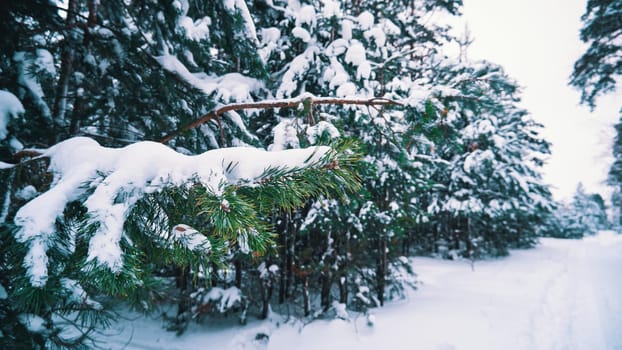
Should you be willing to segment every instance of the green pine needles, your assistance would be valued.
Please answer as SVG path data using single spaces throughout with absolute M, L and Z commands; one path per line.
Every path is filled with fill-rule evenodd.
M 98 189 L 93 187 L 77 200 L 69 203 L 56 222 L 56 228 L 47 252 L 48 275 L 44 285 L 32 285 L 24 262 L 28 257 L 29 242 L 21 243 L 15 239 L 16 232 L 8 222 L 1 227 L 3 245 L 7 246 L 2 255 L 2 286 L 7 288 L 9 303 L 1 303 L 5 319 L 25 314 L 41 319 L 46 332 L 35 330 L 47 347 L 71 347 L 85 342 L 94 330 L 106 325 L 110 320 L 113 301 L 123 301 L 133 308 L 146 311 L 164 301 L 178 303 L 178 314 L 173 328 L 182 331 L 192 315 L 188 301 L 198 286 L 213 286 L 219 272 L 225 270 L 236 259 L 258 260 L 267 254 L 273 254 L 278 245 L 272 221 L 274 215 L 293 212 L 315 198 L 344 198 L 355 193 L 361 186 L 356 170 L 359 159 L 356 143 L 342 140 L 320 157 L 312 153 L 303 166 L 288 167 L 278 166 L 266 168 L 259 177 L 230 183 L 221 182 L 216 192 L 197 178 L 180 185 L 164 185 L 160 190 L 145 194 L 132 205 L 123 226 L 123 235 L 120 242 L 124 266 L 117 270 L 92 258 L 92 239 L 106 224 L 87 210 L 87 198 Z M 23 331 L 23 337 L 14 329 L 3 329 L 3 334 L 15 334 L 17 342 L 28 342 L 32 329 Z M 132 181 L 117 196 L 116 201 L 130 199 Z M 75 329 L 70 333 L 65 323 L 70 321 Z M 9 177 L 14 168 L 1 174 Z M 23 328 L 23 322 L 17 322 L 14 327 Z M 233 171 L 236 164 L 231 164 L 226 170 Z M 97 186 L 110 186 L 105 180 Z M 31 337 L 34 343 L 38 337 Z

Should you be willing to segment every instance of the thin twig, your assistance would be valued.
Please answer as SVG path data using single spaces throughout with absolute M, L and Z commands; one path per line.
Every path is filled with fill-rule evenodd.
M 250 109 L 290 108 L 297 108 L 302 102 L 307 103 L 311 106 L 318 105 L 358 105 L 371 106 L 402 105 L 401 103 L 390 99 L 382 98 L 361 99 L 359 98 L 341 98 L 317 97 L 306 94 L 296 98 L 279 100 L 271 100 L 256 102 L 227 104 L 211 111 L 201 117 L 163 137 L 160 141 L 162 143 L 167 143 L 182 132 L 195 128 L 210 121 L 218 118 L 226 112 Z

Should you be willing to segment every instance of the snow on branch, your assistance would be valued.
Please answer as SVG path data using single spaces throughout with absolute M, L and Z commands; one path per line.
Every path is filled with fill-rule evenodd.
M 258 102 L 238 103 L 228 104 L 215 109 L 186 125 L 172 132 L 161 139 L 160 143 L 167 143 L 182 132 L 187 131 L 215 119 L 228 112 L 249 109 L 287 108 L 297 108 L 302 105 L 310 107 L 314 105 L 352 105 L 375 106 L 402 105 L 402 103 L 386 98 L 373 98 L 369 99 L 353 98 L 345 98 L 317 97 L 310 94 L 304 94 L 297 97 L 288 99 L 268 100 Z
M 259 186 L 269 169 L 300 169 L 324 165 L 324 161 L 328 162 L 331 148 L 324 146 L 270 152 L 255 148 L 241 147 L 217 149 L 193 156 L 183 155 L 160 143 L 146 141 L 115 149 L 100 146 L 96 141 L 85 137 L 76 137 L 60 143 L 42 152 L 42 156 L 50 159 L 49 171 L 54 175 L 51 188 L 21 207 L 16 214 L 14 221 L 18 229 L 16 237 L 20 242 L 28 244 L 29 249 L 24 260 L 32 285 L 38 287 L 45 286 L 48 276 L 47 268 L 48 258 L 47 253 L 54 243 L 55 221 L 61 216 L 68 203 L 78 200 L 87 208 L 87 225 L 93 225 L 95 231 L 90 240 L 87 260 L 109 268 L 114 272 L 120 271 L 123 266 L 121 243 L 124 224 L 133 206 L 147 194 L 159 192 L 170 186 L 180 186 L 198 182 L 218 197 L 228 185 L 245 186 Z

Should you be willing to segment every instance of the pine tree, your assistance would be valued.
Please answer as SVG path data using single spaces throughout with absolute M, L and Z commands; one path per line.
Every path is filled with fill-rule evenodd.
M 466 62 L 441 64 L 440 79 L 446 87 L 443 99 L 446 106 L 447 138 L 439 144 L 438 154 L 447 162 L 434 176 L 439 185 L 428 206 L 435 218 L 436 244 L 441 251 L 441 255 L 475 257 L 504 255 L 510 247 L 527 247 L 533 245 L 538 234 L 538 225 L 551 209 L 552 199 L 549 190 L 543 183 L 541 174 L 542 158 L 549 152 L 548 145 L 538 134 L 540 126 L 529 117 L 526 111 L 517 107 L 519 89 L 500 67 L 484 62 Z
M 571 203 L 558 203 L 555 208 L 552 214 L 543 226 L 542 234 L 543 236 L 568 239 L 579 239 L 583 237 L 585 233 L 585 229 L 578 221 L 578 215 Z
M 583 25 L 580 34 L 581 40 L 589 45 L 588 50 L 576 61 L 569 83 L 581 91 L 581 102 L 588 105 L 593 109 L 596 105 L 596 101 L 599 96 L 616 91 L 616 82 L 622 74 L 622 46 L 619 39 L 622 35 L 622 24 L 619 19 L 622 15 L 622 2 L 617 0 L 588 0 L 585 12 L 581 18 Z M 616 136 L 613 147 L 614 162 L 609 171 L 608 184 L 614 187 L 614 195 L 622 190 L 622 170 L 619 165 L 622 160 L 622 150 L 620 146 L 622 136 L 620 122 L 616 126 Z M 614 205 L 618 210 L 622 207 L 620 196 L 616 195 Z
M 584 235 L 592 235 L 601 230 L 608 229 L 608 221 L 604 201 L 599 194 L 587 194 L 583 185 L 579 183 L 573 196 L 572 206 L 575 214 L 575 219 L 577 223 L 582 229 Z
M 614 156 L 614 160 L 608 172 L 607 183 L 615 188 L 611 199 L 614 206 L 617 210 L 617 222 L 615 222 L 615 227 L 622 227 L 622 215 L 620 215 L 620 210 L 622 210 L 622 199 L 620 195 L 622 191 L 622 118 L 614 127 L 616 131 L 616 135 L 613 142 L 612 152 Z
M 564 238 L 581 238 L 587 235 L 592 235 L 601 230 L 605 230 L 609 228 L 610 224 L 607 217 L 606 208 L 603 198 L 598 194 L 592 194 L 586 193 L 583 184 L 579 183 L 570 203 L 562 203 L 554 210 L 552 218 L 545 224 L 544 235 L 553 237 Z
M 605 94 L 615 90 L 616 80 L 622 73 L 622 61 L 620 57 L 620 51 L 622 47 L 616 39 L 622 36 L 622 25 L 619 20 L 622 13 L 622 4 L 617 0 L 588 0 L 585 12 L 581 18 L 583 25 L 580 34 L 581 40 L 589 45 L 587 51 L 579 58 L 575 64 L 570 83 L 582 91 L 581 101 L 593 108 L 599 95 Z
M 2 287 L 8 294 L 8 303 L 2 302 L 3 324 L 18 317 L 28 317 L 41 322 L 40 327 L 21 319 L 5 330 L 17 338 L 7 338 L 7 346 L 13 342 L 50 347 L 71 347 L 80 345 L 89 340 L 92 330 L 109 322 L 111 307 L 104 299 L 110 297 L 127 301 L 135 308 L 147 310 L 156 302 L 180 300 L 177 314 L 173 321 L 174 329 L 182 330 L 190 319 L 197 317 L 197 307 L 211 300 L 196 300 L 198 285 L 210 286 L 219 269 L 229 265 L 232 256 L 260 257 L 273 250 L 276 242 L 269 222 L 274 211 L 292 211 L 314 197 L 341 197 L 358 189 L 357 176 L 352 172 L 358 156 L 347 150 L 352 146 L 345 144 L 333 150 L 326 147 L 282 152 L 278 155 L 250 149 L 231 149 L 217 150 L 189 159 L 155 143 L 137 143 L 119 150 L 102 148 L 90 139 L 74 138 L 54 146 L 47 154 L 55 181 L 44 184 L 43 193 L 16 211 L 12 210 L 0 228 L 6 249 L 2 255 Z M 3 171 L 5 176 L 11 176 L 27 170 L 24 164 Z M 171 294 L 170 277 L 175 277 L 175 288 Z M 160 165 L 148 157 L 162 159 Z M 249 151 L 254 163 L 249 163 Z
M 343 97 L 351 96 L 378 97 L 401 101 L 407 104 L 395 108 L 385 107 L 379 109 L 329 107 L 320 111 L 307 111 L 300 117 L 283 118 L 275 129 L 274 142 L 280 147 L 294 146 L 308 142 L 285 137 L 285 132 L 295 136 L 299 127 L 304 140 L 305 128 L 315 134 L 315 124 L 323 129 L 332 124 L 341 135 L 364 141 L 363 177 L 365 186 L 360 198 L 351 198 L 346 205 L 329 206 L 327 210 L 320 210 L 325 204 L 314 204 L 311 211 L 303 214 L 306 231 L 318 238 L 317 232 L 324 232 L 325 239 L 318 245 L 326 248 L 333 239 L 333 258 L 341 263 L 333 264 L 336 270 L 324 272 L 323 277 L 338 285 L 340 302 L 347 302 L 348 289 L 361 296 L 360 290 L 373 291 L 374 297 L 365 297 L 363 301 L 371 306 L 382 304 L 395 279 L 391 275 L 392 264 L 400 265 L 404 245 L 411 233 L 407 226 L 413 217 L 421 216 L 420 208 L 412 203 L 426 186 L 426 170 L 420 169 L 419 153 L 431 148 L 432 143 L 424 135 L 435 130 L 440 107 L 431 101 L 433 93 L 426 74 L 432 67 L 427 55 L 435 52 L 444 32 L 444 28 L 422 25 L 421 19 L 427 11 L 436 8 L 454 12 L 458 3 L 366 2 L 341 4 L 332 1 L 317 7 L 312 0 L 299 3 L 293 2 L 276 11 L 286 17 L 280 22 L 287 25 L 279 35 L 276 47 L 281 49 L 277 61 L 284 66 L 278 69 L 277 97 L 290 97 L 302 93 Z M 318 253 L 314 261 L 322 261 L 326 257 Z M 328 298 L 322 298 L 323 307 L 330 305 Z M 324 16 L 319 15 L 315 9 L 322 9 Z M 282 140 L 289 140 L 285 146 L 278 143 Z M 325 296 L 329 287 L 322 287 Z
M 154 4 L 114 1 L 71 0 L 63 10 L 58 2 L 38 1 L 6 5 L 7 20 L 2 22 L 7 28 L 1 58 L 0 88 L 13 92 L 26 105 L 26 115 L 10 122 L 8 140 L 13 139 L 26 146 L 50 145 L 74 135 L 89 135 L 108 145 L 122 145 L 146 139 L 156 140 L 204 114 L 220 103 L 251 101 L 262 89 L 265 70 L 257 49 L 258 43 L 249 11 L 243 0 L 230 7 L 227 2 L 199 1 L 159 1 Z M 255 137 L 249 133 L 239 115 L 233 113 L 173 141 L 174 145 L 193 152 L 237 144 L 254 144 Z M 18 152 L 21 148 L 6 149 L 4 154 Z

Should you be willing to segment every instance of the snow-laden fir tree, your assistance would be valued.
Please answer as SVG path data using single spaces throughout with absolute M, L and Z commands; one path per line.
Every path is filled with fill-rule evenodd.
M 599 231 L 608 229 L 609 225 L 606 211 L 606 207 L 603 198 L 598 194 L 586 193 L 584 186 L 580 183 L 579 183 L 574 193 L 571 205 L 574 213 L 574 219 L 582 229 L 584 235 L 591 235 L 595 234 Z
M 562 238 L 581 238 L 587 235 L 592 235 L 602 230 L 607 230 L 611 226 L 609 222 L 604 201 L 600 194 L 596 194 L 586 193 L 584 186 L 579 182 L 571 201 L 566 203 L 563 202 L 558 204 L 553 212 L 553 216 L 548 219 L 543 228 L 543 234 L 547 236 Z
M 258 40 L 245 1 L 157 1 L 153 3 L 115 1 L 73 0 L 64 2 L 48 0 L 6 5 L 7 20 L 3 22 L 9 34 L 3 40 L 0 86 L 18 96 L 27 108 L 24 117 L 10 120 L 6 141 L 15 140 L 8 146 L 13 153 L 24 146 L 50 145 L 69 136 L 82 135 L 92 136 L 109 145 L 121 145 L 145 139 L 158 140 L 166 134 L 199 117 L 221 103 L 250 101 L 255 94 L 261 94 L 265 70 L 257 50 Z M 174 139 L 174 145 L 196 152 L 233 144 L 252 144 L 254 139 L 236 113 L 230 113 L 220 119 Z
M 365 187 L 360 196 L 351 198 L 345 206 L 324 201 L 314 204 L 303 216 L 302 234 L 324 239 L 313 258 L 322 267 L 322 308 L 330 307 L 332 285 L 337 285 L 340 302 L 345 303 L 352 297 L 361 299 L 370 306 L 384 303 L 386 292 L 395 281 L 390 271 L 401 268 L 402 259 L 397 259 L 403 252 L 401 241 L 407 233 L 406 225 L 420 214 L 412 203 L 425 185 L 425 170 L 420 166 L 419 153 L 431 148 L 432 143 L 424 135 L 433 129 L 439 107 L 432 102 L 434 93 L 432 84 L 424 78 L 432 66 L 427 56 L 435 53 L 445 29 L 423 20 L 431 10 L 455 12 L 459 2 L 375 2 L 343 3 L 335 1 L 292 1 L 275 4 L 268 10 L 281 18 L 282 30 L 264 27 L 260 31 L 276 44 L 262 40 L 267 48 L 274 47 L 267 65 L 277 66 L 277 97 L 288 97 L 303 93 L 341 97 L 359 96 L 403 101 L 404 105 L 394 108 L 357 108 L 336 106 L 307 111 L 302 115 L 281 115 L 274 131 L 274 147 L 296 147 L 307 142 L 317 142 L 317 132 L 323 130 L 327 137 L 338 133 L 364 142 L 363 174 Z M 287 262 L 281 272 L 285 273 L 291 264 Z
M 443 94 L 442 99 L 446 106 L 444 121 L 447 125 L 446 137 L 438 145 L 438 154 L 444 161 L 433 176 L 438 185 L 430 198 L 429 210 L 435 219 L 428 226 L 432 229 L 435 250 L 442 255 L 476 257 L 484 255 L 505 255 L 508 248 L 531 246 L 538 235 L 538 223 L 543 221 L 550 210 L 552 201 L 550 192 L 543 182 L 541 172 L 544 157 L 549 153 L 548 143 L 541 138 L 538 133 L 541 126 L 534 122 L 525 110 L 518 107 L 519 90 L 515 82 L 508 77 L 499 66 L 486 62 L 466 62 L 440 64 L 439 80 L 449 87 Z

